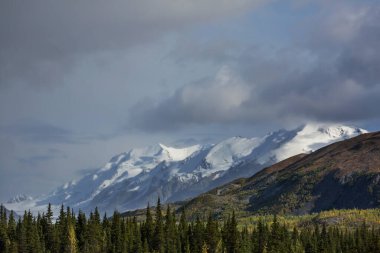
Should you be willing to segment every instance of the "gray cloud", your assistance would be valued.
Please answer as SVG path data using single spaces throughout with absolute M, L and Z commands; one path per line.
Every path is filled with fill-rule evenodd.
M 46 163 L 56 159 L 67 159 L 67 155 L 61 150 L 54 148 L 50 148 L 44 151 L 43 154 L 34 155 L 25 157 L 25 156 L 20 157 L 16 159 L 21 165 L 21 166 L 25 166 L 29 168 L 35 168 L 40 166 L 44 163 Z
M 225 66 L 221 68 L 213 79 L 204 79 L 194 84 L 188 85 L 180 89 L 171 97 L 163 102 L 157 104 L 144 102 L 137 105 L 130 110 L 131 115 L 130 122 L 134 122 L 136 126 L 151 130 L 172 130 L 190 124 L 204 124 L 216 122 L 220 123 L 222 122 L 227 123 L 233 121 L 240 113 L 240 109 L 245 102 L 250 98 L 251 87 L 246 84 L 227 67 Z
M 42 163 L 56 159 L 67 158 L 65 155 L 61 155 L 53 154 L 47 153 L 49 154 L 31 156 L 29 157 L 22 157 L 17 159 L 18 162 L 29 167 L 34 168 L 38 166 Z
M 219 64 L 222 62 L 231 62 L 236 61 L 237 54 L 242 48 L 240 44 L 235 40 L 231 38 L 214 38 L 208 41 L 200 41 L 193 38 L 183 38 L 178 42 L 178 46 L 171 52 L 171 56 L 175 59 L 178 64 L 185 64 L 189 62 L 189 61 L 198 62 L 200 61 L 211 62 L 215 64 Z
M 344 122 L 351 122 L 363 120 L 369 120 L 380 117 L 378 109 L 380 105 L 380 24 L 380 6 L 376 4 L 360 8 L 340 3 L 319 15 L 318 22 L 310 25 L 302 43 L 303 47 L 267 48 L 253 46 L 248 48 L 231 63 L 231 56 L 227 61 L 235 69 L 234 79 L 229 81 L 226 87 L 215 85 L 219 78 L 189 84 L 180 89 L 171 97 L 160 102 L 135 107 L 132 115 L 138 128 L 149 130 L 177 129 L 193 125 L 234 124 L 254 125 L 262 121 L 283 124 L 287 122 L 303 123 L 310 120 Z M 319 42 L 311 40 L 319 37 Z M 225 57 L 221 52 L 218 57 Z M 186 95 L 191 93 L 190 100 Z
M 7 125 L 0 126 L 0 135 L 11 136 L 21 139 L 22 141 L 34 143 L 64 143 L 69 144 L 82 143 L 84 138 L 76 138 L 75 134 L 71 131 L 64 128 L 36 121 L 32 121 L 26 122 L 21 122 L 17 124 Z
M 36 87 L 44 87 L 60 83 L 66 72 L 74 67 L 76 62 L 81 56 L 109 51 L 126 49 L 132 46 L 153 41 L 170 32 L 192 25 L 243 12 L 265 1 L 259 0 L 218 1 L 214 0 L 196 1 L 173 1 L 169 0 L 157 1 L 134 0 L 126 1 L 118 0 L 104 1 L 98 0 L 70 1 L 57 1 L 39 0 L 33 1 L 5 0 L 0 2 L 0 86 L 8 86 L 12 81 L 25 82 Z

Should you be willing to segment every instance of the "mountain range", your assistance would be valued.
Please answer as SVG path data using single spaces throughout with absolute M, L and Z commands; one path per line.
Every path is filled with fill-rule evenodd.
M 240 216 L 253 213 L 271 214 L 275 213 L 286 214 L 304 214 L 334 209 L 364 209 L 380 207 L 380 132 L 365 134 L 324 147 L 310 154 L 301 154 L 291 157 L 262 170 L 250 178 L 242 178 L 216 188 L 187 202 L 183 206 L 191 216 L 200 215 L 211 212 L 218 216 L 231 214 L 233 210 L 238 210 Z
M 160 144 L 143 148 L 137 148 L 117 155 L 97 171 L 63 185 L 47 195 L 34 198 L 23 196 L 16 197 L 5 203 L 6 207 L 20 213 L 28 209 L 34 212 L 45 211 L 49 202 L 57 209 L 62 204 L 88 212 L 98 207 L 101 212 L 112 212 L 116 209 L 120 211 L 130 210 L 145 207 L 148 202 L 154 203 L 159 195 L 163 202 L 174 202 L 192 198 L 220 186 L 237 179 L 250 177 L 264 168 L 300 153 L 310 153 L 332 143 L 350 138 L 368 132 L 360 128 L 338 125 L 308 124 L 292 130 L 281 130 L 269 133 L 263 137 L 248 138 L 238 137 L 233 137 L 214 144 L 199 145 L 177 148 Z M 251 206 L 252 210 L 262 207 Z M 262 175 L 267 169 L 256 175 Z

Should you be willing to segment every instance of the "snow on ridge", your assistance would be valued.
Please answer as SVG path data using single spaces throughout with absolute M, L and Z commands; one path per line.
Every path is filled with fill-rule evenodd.
M 34 199 L 30 196 L 25 195 L 27 194 L 21 194 L 17 195 L 7 201 L 8 204 L 15 203 L 23 202 L 24 201 L 32 200 Z
M 331 136 L 336 138 L 339 137 L 345 137 L 343 136 L 349 137 L 354 135 L 363 134 L 361 133 L 365 133 L 369 132 L 363 129 L 344 126 L 334 126 L 336 127 L 330 126 L 330 127 L 324 128 L 319 128 L 320 131 L 325 133 Z
M 180 161 L 184 160 L 189 157 L 196 152 L 198 151 L 203 147 L 200 145 L 194 145 L 189 147 L 181 148 L 176 148 L 165 146 L 165 145 L 160 143 L 159 145 L 166 153 L 169 157 L 170 160 L 175 161 Z
M 262 141 L 258 138 L 254 138 L 232 137 L 221 142 L 217 144 L 211 149 L 209 153 L 206 157 L 207 162 L 211 164 L 218 164 L 221 160 L 242 158 L 249 155 L 255 147 L 256 148 L 260 143 Z
M 107 163 L 105 167 L 92 177 L 92 181 L 99 180 L 98 185 L 93 190 L 90 197 L 82 203 L 90 202 L 89 201 L 107 188 L 124 181 L 138 176 L 143 172 L 152 170 L 160 163 L 164 161 L 170 162 L 181 161 L 187 158 L 202 148 L 202 145 L 196 145 L 185 148 L 176 148 L 168 147 L 162 144 L 151 146 L 143 148 L 136 148 L 132 149 L 127 153 L 123 153 L 112 158 L 109 163 Z M 110 171 L 112 168 L 112 173 L 108 173 L 101 178 L 101 174 Z M 134 190 L 137 191 L 138 187 Z
M 135 148 L 131 149 L 128 153 L 130 157 L 130 159 L 139 159 L 142 157 L 148 157 L 157 156 L 160 152 L 163 149 L 158 145 L 148 145 L 150 146 L 139 148 Z
M 53 194 L 34 200 L 29 200 L 6 205 L 17 210 L 31 209 L 36 210 L 41 210 L 41 206 L 51 202 L 57 205 L 63 203 L 72 207 L 90 210 L 95 206 L 104 204 L 103 208 L 115 209 L 116 205 L 126 208 L 128 204 L 133 204 L 137 201 L 141 201 L 145 205 L 150 196 L 148 192 L 158 192 L 168 185 L 167 196 L 175 195 L 191 197 L 188 192 L 197 192 L 197 187 L 205 187 L 200 190 L 209 190 L 207 185 L 215 187 L 212 181 L 221 182 L 226 179 L 233 180 L 235 176 L 242 176 L 230 168 L 235 168 L 239 164 L 246 162 L 254 161 L 257 167 L 250 167 L 248 172 L 252 175 L 265 166 L 297 154 L 310 152 L 334 142 L 368 132 L 362 129 L 338 125 L 332 125 L 311 123 L 294 130 L 280 130 L 269 134 L 261 138 L 254 138 L 232 137 L 213 145 L 196 145 L 180 148 L 169 147 L 162 144 L 153 145 L 143 148 L 136 148 L 124 153 L 115 156 L 102 168 L 94 173 L 86 175 L 78 181 L 73 181 L 58 188 Z M 188 188 L 179 188 L 183 192 L 173 192 L 172 181 L 174 186 L 181 184 Z M 130 195 L 127 200 L 123 198 Z M 197 182 L 202 182 L 196 186 Z M 115 195 L 114 200 L 110 200 Z
M 208 164 L 209 168 L 201 168 L 200 170 L 204 176 L 210 175 L 215 172 L 228 170 L 232 166 L 246 157 L 250 155 L 255 148 L 259 146 L 262 141 L 260 138 L 250 138 L 236 137 L 232 137 L 221 142 L 213 146 L 205 158 L 206 163 Z
M 276 150 L 273 151 L 273 154 L 277 161 L 280 161 L 297 154 L 304 153 L 308 153 L 312 152 L 316 150 L 334 142 L 353 137 L 363 133 L 366 133 L 367 131 L 363 129 L 340 125 L 336 124 L 330 125 L 325 124 L 309 123 L 304 126 L 297 134 L 294 138 Z
M 337 124 L 315 123 L 307 123 L 309 124 L 305 124 L 301 132 L 300 131 L 300 135 L 306 135 L 311 133 L 320 132 L 325 134 L 331 137 L 332 138 L 338 138 L 344 136 L 350 137 L 351 136 L 356 134 L 357 135 L 362 133 L 366 133 L 369 132 L 363 129 L 349 126 L 348 126 Z
M 98 171 L 101 172 L 106 171 L 112 169 L 116 165 L 120 163 L 120 161 L 126 157 L 126 153 L 123 153 L 119 154 L 111 158 L 109 162 L 102 168 Z

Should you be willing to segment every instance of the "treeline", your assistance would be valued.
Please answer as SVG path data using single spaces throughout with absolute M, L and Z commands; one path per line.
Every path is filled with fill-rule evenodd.
M 210 214 L 206 222 L 199 219 L 189 224 L 184 210 L 177 221 L 174 212 L 168 207 L 164 213 L 159 200 L 153 212 L 148 205 L 146 212 L 146 218 L 143 222 L 139 222 L 134 218 L 124 218 L 116 211 L 110 219 L 105 216 L 101 218 L 96 208 L 88 217 L 81 211 L 76 216 L 72 210 L 62 206 L 57 220 L 53 222 L 53 215 L 50 204 L 46 212 L 34 218 L 31 212 L 27 212 L 16 221 L 12 211 L 8 217 L 4 208 L 0 206 L 0 253 L 12 253 L 16 252 L 25 253 L 42 253 L 46 252 L 63 253 L 87 252 L 92 253 L 102 252 L 119 253 L 146 253 L 150 252 L 169 253 L 214 253 L 218 252 L 229 253 L 262 253 L 266 252 L 281 253 L 321 253 L 343 253 L 380 252 L 380 232 L 378 228 L 369 227 L 364 223 L 354 230 L 315 224 L 312 228 L 291 228 L 279 222 L 275 216 L 270 224 L 260 221 L 251 230 L 246 227 L 239 229 L 234 213 L 224 221 L 216 221 Z

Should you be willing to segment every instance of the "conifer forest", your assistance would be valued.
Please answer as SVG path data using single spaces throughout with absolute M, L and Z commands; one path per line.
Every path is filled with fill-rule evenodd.
M 124 217 L 119 213 L 115 211 L 111 217 L 101 217 L 97 208 L 87 217 L 82 211 L 76 215 L 69 207 L 62 206 L 58 218 L 54 219 L 50 204 L 46 212 L 35 217 L 31 212 L 25 212 L 23 216 L 16 219 L 13 212 L 7 213 L 3 207 L 0 208 L 1 221 L 0 226 L 0 253 L 34 253 L 47 252 L 72 253 L 76 252 L 93 253 L 101 252 L 118 253 L 146 253 L 150 252 L 169 253 L 214 253 L 218 252 L 229 253 L 262 253 L 266 252 L 281 253 L 317 253 L 321 252 L 332 253 L 343 253 L 380 252 L 380 229 L 374 225 L 370 226 L 364 222 L 354 228 L 331 226 L 315 223 L 310 226 L 300 227 L 286 225 L 273 216 L 271 221 L 267 222 L 260 219 L 252 226 L 239 226 L 234 212 L 225 220 L 216 220 L 210 214 L 206 220 L 197 219 L 189 222 L 186 216 L 186 210 L 182 210 L 178 216 L 168 205 L 164 210 L 158 199 L 157 206 L 151 209 L 148 205 L 144 221 L 140 221 L 135 217 Z

